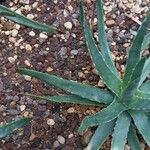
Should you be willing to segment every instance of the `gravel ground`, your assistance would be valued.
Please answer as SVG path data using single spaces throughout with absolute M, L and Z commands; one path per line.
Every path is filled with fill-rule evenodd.
M 49 150 L 81 150 L 85 148 L 88 143 L 90 138 L 93 133 L 94 129 L 89 130 L 83 135 L 77 135 L 76 131 L 81 121 L 86 115 L 91 114 L 101 109 L 99 108 L 76 105 L 46 103 L 44 100 L 38 101 L 22 94 L 26 92 L 31 92 L 40 95 L 55 95 L 64 93 L 60 90 L 55 88 L 50 88 L 39 81 L 28 76 L 23 77 L 16 73 L 16 68 L 19 67 L 33 68 L 37 70 L 54 74 L 69 79 L 78 81 L 100 87 L 105 87 L 99 78 L 96 71 L 93 67 L 85 46 L 79 20 L 79 16 L 78 1 L 74 0 L 35 0 L 14 0 L 13 2 L 9 0 L 4 0 L 2 4 L 9 7 L 14 10 L 25 15 L 30 18 L 43 23 L 52 24 L 63 32 L 51 35 L 33 30 L 19 25 L 9 21 L 1 17 L 0 22 L 0 106 L 0 120 L 1 124 L 13 119 L 23 116 L 33 117 L 32 123 L 28 125 L 12 134 L 11 136 L 0 141 L 0 150 Z M 140 24 L 150 7 L 150 0 L 115 0 L 113 1 L 105 0 L 106 26 L 109 43 L 112 50 L 112 54 L 118 70 L 122 76 L 124 69 L 124 65 L 126 61 L 126 55 L 131 42 Z M 95 17 L 95 9 L 94 0 L 84 0 L 85 4 L 85 8 L 90 25 L 94 28 L 94 34 L 96 40 L 97 38 L 96 25 L 97 21 Z M 110 150 L 110 140 L 107 140 L 101 149 L 106 150 Z M 144 144 L 143 139 L 141 139 L 143 150 L 149 150 L 148 146 Z M 145 50 L 145 55 L 149 55 L 149 50 Z M 130 148 L 126 145 L 127 150 Z

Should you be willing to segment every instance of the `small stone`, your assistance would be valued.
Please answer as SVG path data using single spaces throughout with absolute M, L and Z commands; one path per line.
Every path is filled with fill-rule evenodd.
M 79 79 L 80 78 L 85 78 L 85 74 L 81 72 L 78 72 Z
M 24 111 L 26 108 L 26 106 L 25 105 L 21 105 L 20 107 L 20 111 Z
M 29 61 L 27 60 L 24 61 L 24 62 L 26 66 L 30 67 L 31 65 Z
M 91 138 L 92 134 L 92 132 L 88 130 L 88 131 L 85 132 L 81 139 L 81 141 L 83 145 L 83 146 L 87 146 Z
M 27 81 L 31 81 L 31 77 L 27 75 L 24 75 L 25 80 Z
M 15 58 L 14 57 L 10 57 L 9 56 L 8 61 L 13 64 L 14 62 L 15 64 Z
M 48 119 L 47 122 L 47 123 L 49 126 L 53 126 L 55 123 L 56 122 L 52 119 Z
M 36 135 L 32 133 L 31 134 L 29 138 L 29 141 L 33 141 L 36 137 Z
M 20 3 L 25 4 L 29 4 L 29 0 L 20 0 Z
M 29 14 L 28 13 L 27 18 L 32 19 L 34 19 L 34 15 L 33 14 Z
M 33 37 L 35 36 L 35 32 L 31 31 L 30 30 L 29 34 L 32 38 Z
M 113 20 L 107 20 L 106 23 L 106 25 L 110 27 L 111 26 L 115 24 L 115 21 Z
M 126 43 L 122 45 L 125 47 L 126 48 L 130 46 L 130 43 Z
M 13 29 L 12 32 L 12 36 L 15 37 L 18 35 L 18 30 L 17 29 Z
M 53 147 L 56 148 L 60 146 L 59 142 L 57 141 L 56 140 L 53 144 Z
M 42 39 L 47 39 L 48 37 L 46 34 L 42 33 L 40 33 L 39 37 Z
M 77 55 L 78 54 L 78 50 L 72 50 L 71 53 L 73 55 Z
M 66 111 L 69 113 L 74 113 L 75 111 L 73 107 L 71 107 Z
M 57 138 L 59 142 L 59 143 L 64 144 L 65 144 L 65 138 L 63 136 L 59 135 Z
M 100 87 L 105 87 L 104 82 L 103 84 L 102 80 L 99 80 L 98 85 Z
M 29 116 L 29 112 L 27 111 L 25 111 L 23 115 L 24 117 L 28 117 Z
M 64 25 L 65 28 L 68 29 L 72 29 L 72 23 L 70 22 L 65 22 Z
M 31 45 L 27 44 L 25 46 L 26 51 L 32 51 L 32 49 Z
M 52 72 L 53 70 L 53 68 L 49 67 L 45 70 L 48 72 Z

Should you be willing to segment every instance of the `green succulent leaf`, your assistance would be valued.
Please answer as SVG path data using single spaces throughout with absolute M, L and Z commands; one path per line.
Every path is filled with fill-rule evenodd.
M 98 126 L 88 145 L 87 148 L 87 150 L 99 150 L 102 145 L 105 141 L 109 135 L 111 135 L 112 132 L 115 124 L 115 121 L 114 120 L 109 122 Z
M 144 38 L 142 45 L 142 49 L 141 47 L 142 50 L 149 48 L 150 40 L 150 31 Z
M 106 63 L 116 76 L 119 76 L 114 64 L 112 60 L 112 59 L 109 47 L 107 40 L 107 38 L 105 30 L 104 17 L 103 4 L 102 0 L 97 0 L 96 3 L 97 9 L 98 25 L 98 30 L 99 44 L 101 52 L 102 56 L 103 54 L 103 58 L 104 58 Z
M 60 88 L 72 94 L 77 95 L 83 98 L 88 99 L 91 101 L 93 101 L 101 103 L 108 104 L 112 102 L 114 96 L 109 92 L 104 90 L 98 89 L 98 88 L 83 84 L 75 82 L 76 81 L 71 81 L 63 79 L 59 77 L 45 73 L 40 72 L 28 69 L 19 68 L 18 71 L 21 74 L 28 75 L 32 77 L 34 77 L 44 82 L 48 85 L 58 87 L 56 88 Z
M 29 19 L 23 15 L 21 15 L 2 5 L 0 5 L 0 15 L 2 15 L 8 19 L 20 24 L 25 25 L 23 26 L 31 27 L 31 28 L 47 32 L 50 32 L 51 33 L 56 31 L 56 27 L 55 29 L 54 27 L 39 23 Z
M 144 37 L 145 34 L 150 23 L 150 12 L 145 19 L 140 27 L 136 36 L 131 47 L 129 52 L 129 56 L 127 62 L 127 64 L 124 77 L 123 82 L 123 90 L 127 88 L 126 87 L 130 84 L 133 71 L 134 71 L 134 67 L 135 68 L 137 63 L 139 62 L 141 49 L 142 48 L 142 44 Z
M 55 102 L 60 103 L 66 103 L 79 104 L 90 105 L 99 106 L 100 104 L 100 103 L 93 101 L 91 101 L 87 99 L 85 99 L 81 97 L 74 95 L 66 95 L 52 96 L 39 96 L 32 94 L 25 94 L 26 96 L 30 96 L 34 98 L 47 100 L 48 102 L 52 102 L 57 103 Z
M 150 92 L 150 81 L 148 81 L 144 83 L 140 86 L 139 90 L 143 92 Z
M 139 86 L 137 87 L 139 87 L 150 73 L 150 58 L 148 58 L 145 63 L 142 73 L 141 78 L 139 84 Z
M 121 113 L 117 119 L 116 124 L 115 126 L 113 135 L 112 140 L 111 150 L 124 150 L 124 145 L 125 147 L 126 140 L 128 133 L 131 120 L 131 118 L 128 114 L 127 112 L 123 112 L 122 115 Z
M 85 117 L 82 122 L 79 128 L 78 132 L 81 133 L 89 127 L 96 126 L 103 124 L 112 120 L 113 120 L 118 117 L 118 115 L 122 113 L 124 111 L 128 109 L 126 108 L 120 103 L 115 99 L 110 105 L 101 111 L 93 115 Z
M 148 146 L 150 146 L 150 132 L 147 131 L 150 131 L 150 121 L 148 117 L 144 112 L 138 111 L 130 111 L 130 113 L 133 119 L 135 124 L 137 127 L 139 131 L 142 135 L 145 141 L 147 142 Z
M 137 64 L 134 70 L 132 75 L 131 80 L 132 81 L 136 79 L 141 78 L 142 74 L 145 64 L 146 58 L 142 58 Z
M 145 92 L 138 90 L 136 90 L 133 96 L 132 100 L 130 100 L 129 104 L 132 109 L 142 110 L 146 110 L 146 109 L 150 110 L 150 90 L 149 88 L 149 92 Z
M 80 12 L 81 18 L 80 16 L 81 20 L 82 18 L 81 23 L 83 27 L 84 34 L 87 47 L 92 60 L 95 65 L 96 68 L 102 80 L 104 81 L 108 88 L 118 96 L 120 96 L 121 90 L 121 86 L 122 82 L 120 78 L 114 74 L 110 68 L 108 66 L 105 59 L 104 60 L 103 56 L 98 49 L 93 38 L 90 28 L 85 18 L 85 16 L 83 10 L 83 5 L 81 1 L 80 3 Z
M 21 118 L 21 119 L 14 121 L 7 123 L 9 124 L 1 125 L 0 128 L 0 138 L 3 138 L 10 134 L 15 130 L 22 127 L 23 126 L 29 123 L 31 119 L 27 118 Z
M 131 149 L 132 150 L 142 150 L 140 144 L 140 142 L 139 141 L 135 130 L 133 124 L 131 124 L 129 130 L 128 136 L 127 140 L 128 138 L 128 143 Z

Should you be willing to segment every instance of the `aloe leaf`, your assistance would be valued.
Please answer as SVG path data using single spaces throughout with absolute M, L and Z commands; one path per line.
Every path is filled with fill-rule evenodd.
M 114 74 L 110 68 L 108 66 L 105 59 L 104 59 L 102 55 L 99 51 L 96 45 L 91 32 L 89 25 L 88 25 L 86 20 L 85 17 L 83 10 L 83 5 L 81 1 L 80 3 L 80 13 L 81 23 L 83 27 L 85 39 L 88 50 L 91 58 L 102 80 L 104 81 L 108 88 L 118 96 L 120 96 L 121 90 L 121 86 L 122 82 L 120 78 Z
M 142 73 L 141 78 L 139 84 L 139 86 L 137 87 L 139 87 L 150 73 L 150 58 L 148 58 L 145 63 Z
M 146 58 L 142 58 L 137 64 L 134 70 L 132 75 L 131 80 L 132 81 L 138 78 L 141 78 L 142 74 L 145 64 Z
M 6 7 L 2 5 L 0 5 L 0 14 L 7 18 L 8 19 L 17 23 L 21 24 L 25 26 L 30 27 L 34 29 L 40 30 L 42 31 L 49 32 L 51 33 L 56 31 L 56 27 L 55 29 L 54 27 L 39 23 L 35 21 L 29 19 L 23 15 L 21 15 L 17 13 L 14 11 L 13 11 Z
M 2 125 L 0 127 L 0 138 L 3 138 L 10 134 L 15 130 L 22 127 L 23 126 L 29 123 L 31 119 L 27 118 L 21 118 L 21 119 L 7 123 L 8 124 Z
M 142 110 L 149 109 L 150 111 L 150 90 L 149 88 L 149 92 L 145 92 L 138 90 L 136 90 L 133 96 L 133 98 L 129 103 L 129 104 L 132 109 L 136 109 L 139 110 L 137 109 Z
M 106 32 L 105 31 L 104 16 L 103 5 L 103 1 L 101 0 L 97 0 L 96 3 L 97 9 L 98 25 L 98 30 L 99 44 L 101 52 L 101 55 L 102 53 L 104 60 L 105 58 L 105 61 L 109 67 L 113 72 L 116 76 L 119 76 L 114 64 L 112 60 L 112 59 L 109 47 L 107 40 Z
M 144 38 L 142 45 L 142 49 L 141 47 L 142 50 L 149 48 L 150 40 L 150 33 L 148 33 Z
M 150 131 L 149 133 L 150 129 L 150 121 L 148 117 L 144 112 L 138 111 L 130 111 L 130 113 L 134 121 L 134 122 L 137 127 L 139 131 L 142 135 L 145 141 L 147 142 L 148 146 L 150 146 Z
M 139 90 L 143 92 L 150 92 L 150 81 L 148 81 L 144 83 L 140 86 Z
M 131 149 L 132 150 L 142 150 L 140 144 L 140 143 L 137 136 L 136 132 L 133 125 L 131 123 L 128 134 L 128 138 L 126 139 L 128 139 L 128 143 Z
M 18 71 L 21 74 L 28 75 L 35 78 L 39 79 L 44 82 L 48 85 L 58 87 L 56 88 L 60 88 L 72 94 L 77 95 L 83 98 L 88 99 L 91 101 L 93 101 L 101 103 L 108 104 L 112 102 L 114 96 L 109 92 L 104 90 L 98 89 L 98 88 L 83 84 L 75 82 L 76 81 L 71 81 L 63 79 L 59 77 L 45 73 L 40 72 L 28 69 L 19 68 Z
M 100 103 L 88 100 L 89 99 L 85 99 L 81 97 L 74 95 L 67 95 L 53 96 L 39 96 L 32 94 L 25 94 L 26 96 L 30 96 L 34 98 L 47 100 L 49 102 L 66 103 L 79 104 L 90 105 L 99 106 L 100 104 Z
M 126 140 L 128 133 L 131 120 L 131 117 L 125 112 L 124 112 L 118 116 L 114 130 L 112 139 L 111 150 L 124 150 L 124 145 L 125 147 Z
M 129 52 L 129 56 L 127 62 L 127 64 L 124 77 L 123 82 L 123 89 L 127 89 L 125 88 L 130 84 L 133 71 L 134 71 L 134 67 L 135 68 L 137 63 L 139 62 L 141 49 L 143 40 L 148 27 L 150 23 L 150 12 L 144 20 L 138 31 L 138 32 L 134 40 Z
M 111 135 L 112 132 L 115 124 L 115 121 L 114 120 L 109 122 L 98 126 L 88 145 L 86 149 L 89 150 L 99 150 L 102 145 L 105 141 L 109 135 Z
M 127 109 L 128 108 L 126 108 L 120 103 L 116 100 L 114 100 L 110 105 L 101 111 L 93 115 L 85 117 L 82 122 L 78 130 L 79 133 L 81 133 L 89 127 L 96 126 L 103 124 L 112 120 L 113 120 L 118 117 L 119 113 L 120 114 Z

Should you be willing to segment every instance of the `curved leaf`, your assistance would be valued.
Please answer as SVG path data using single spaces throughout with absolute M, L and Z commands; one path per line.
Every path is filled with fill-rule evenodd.
M 140 91 L 145 92 L 150 92 L 150 81 L 148 81 L 144 83 L 140 86 L 139 90 L 140 88 Z
M 117 119 L 113 134 L 111 148 L 111 150 L 124 150 L 124 148 L 126 141 L 128 133 L 131 120 L 131 117 L 125 112 L 122 113 L 122 115 L 121 113 Z
M 132 150 L 142 150 L 140 144 L 140 143 L 137 136 L 136 132 L 133 125 L 131 124 L 129 129 L 128 138 L 128 143 L 131 149 Z
M 79 104 L 90 105 L 99 106 L 100 104 L 100 103 L 93 101 L 91 101 L 87 99 L 85 99 L 81 97 L 74 95 L 67 95 L 53 96 L 39 96 L 32 94 L 25 94 L 26 96 L 30 96 L 34 98 L 43 99 L 48 101 L 49 102 L 66 103 Z
M 15 121 L 10 122 L 7 124 L 0 126 L 0 138 L 3 138 L 10 134 L 15 130 L 22 127 L 23 126 L 29 123 L 31 119 L 27 118 L 23 118 Z
M 103 124 L 112 120 L 113 120 L 118 117 L 119 113 L 120 114 L 127 109 L 128 108 L 126 108 L 116 100 L 114 100 L 110 105 L 101 111 L 93 115 L 85 117 L 82 122 L 78 130 L 79 133 L 83 132 L 85 130 L 89 127 L 96 126 Z
M 86 149 L 89 150 L 99 150 L 102 145 L 105 141 L 109 135 L 111 135 L 112 132 L 115 124 L 115 121 L 114 120 L 109 122 L 98 126 L 88 145 Z
M 139 62 L 141 49 L 143 40 L 148 27 L 150 23 L 150 12 L 145 19 L 140 27 L 136 36 L 131 47 L 129 52 L 129 56 L 127 62 L 127 64 L 124 77 L 123 82 L 123 89 L 127 89 L 125 88 L 130 84 L 133 71 L 137 63 Z
M 101 103 L 108 104 L 112 102 L 113 100 L 113 95 L 111 93 L 104 90 L 99 89 L 94 87 L 72 81 L 66 80 L 56 76 L 45 73 L 40 72 L 28 69 L 25 69 L 22 68 L 18 69 L 18 71 L 20 74 L 30 75 L 28 76 L 34 77 L 38 79 L 39 79 L 44 82 L 48 85 L 50 85 L 54 86 L 58 88 L 60 88 L 72 94 L 77 95 L 83 98 L 88 99 L 91 101 L 93 101 Z
M 142 48 L 141 49 L 143 50 L 148 48 L 150 43 L 150 31 L 144 38 L 142 45 Z
M 17 23 L 21 24 L 25 26 L 31 27 L 31 28 L 47 32 L 50 32 L 51 33 L 56 31 L 56 27 L 55 29 L 54 27 L 39 23 L 29 19 L 24 16 L 19 14 L 14 11 L 13 11 L 6 7 L 2 5 L 0 5 L 0 14 L 7 18 L 8 19 L 9 19 Z
M 139 87 L 150 73 L 150 58 L 148 58 L 145 63 L 142 73 L 141 78 L 139 84 L 139 86 L 137 87 Z
M 103 54 L 103 58 L 104 58 L 106 63 L 116 76 L 119 76 L 116 68 L 115 67 L 114 63 L 113 63 L 109 47 L 107 40 L 107 38 L 105 30 L 104 18 L 103 5 L 103 1 L 101 0 L 97 0 L 96 2 L 97 10 L 98 26 L 98 30 L 99 44 L 101 52 L 102 56 Z
M 104 59 L 102 55 L 99 51 L 96 45 L 94 40 L 90 29 L 85 18 L 85 16 L 83 10 L 83 5 L 81 1 L 80 4 L 80 13 L 81 23 L 83 27 L 84 34 L 87 47 L 91 58 L 102 80 L 104 81 L 108 88 L 118 96 L 120 96 L 121 92 L 121 86 L 122 82 L 120 78 L 114 74 L 110 68 L 108 66 L 105 59 Z
M 150 147 L 150 131 L 149 133 L 150 129 L 150 120 L 146 114 L 140 111 L 130 111 L 130 113 L 133 119 L 135 124 L 137 127 L 139 131 L 142 135 L 144 139 Z

